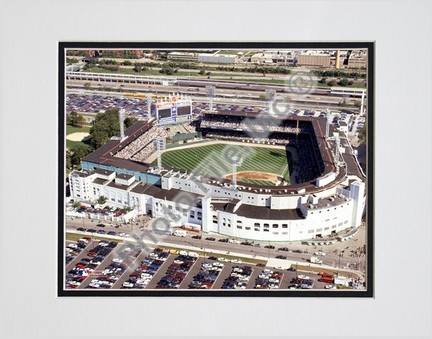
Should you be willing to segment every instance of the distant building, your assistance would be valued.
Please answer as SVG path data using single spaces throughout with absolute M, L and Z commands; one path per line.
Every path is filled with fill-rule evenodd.
M 237 62 L 239 56 L 235 55 L 215 54 L 199 54 L 198 57 L 198 62 L 207 63 L 229 64 L 233 64 Z
M 304 66 L 325 67 L 330 67 L 330 63 L 331 57 L 329 53 L 328 52 L 320 51 L 308 51 L 306 52 L 300 53 L 297 57 L 297 64 L 300 66 Z
M 348 60 L 348 68 L 365 68 L 367 64 L 367 62 L 366 58 L 362 57 L 350 56 L 350 58 Z
M 168 60 L 172 60 L 191 61 L 197 61 L 198 59 L 198 55 L 197 53 L 185 52 L 170 52 L 171 53 L 168 53 L 167 58 Z
M 140 58 L 144 57 L 144 51 L 142 50 L 100 50 L 102 51 L 98 51 L 100 55 L 100 56 L 104 57 L 125 58 Z
M 84 56 L 89 57 L 122 58 L 140 58 L 144 57 L 144 50 L 68 50 L 67 55 L 70 56 Z
M 257 53 L 252 56 L 251 59 L 251 63 L 262 64 L 273 64 L 274 54 L 270 53 L 260 52 L 262 53 Z

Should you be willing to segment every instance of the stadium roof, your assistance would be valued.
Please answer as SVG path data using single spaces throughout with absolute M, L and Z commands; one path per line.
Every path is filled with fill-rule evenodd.
M 243 204 L 237 209 L 236 214 L 239 216 L 250 218 L 260 219 L 277 220 L 295 220 L 304 219 L 303 215 L 299 209 L 287 209 L 283 210 L 271 209 L 268 207 L 262 207 L 258 206 L 246 205 Z
M 123 168 L 136 171 L 147 171 L 150 167 L 146 164 L 131 160 L 114 157 L 114 155 L 124 147 L 128 145 L 153 126 L 152 122 L 143 121 L 139 121 L 127 129 L 125 132 L 126 139 L 120 140 L 112 139 L 85 157 L 83 161 Z
M 165 190 L 156 186 L 145 184 L 140 184 L 131 189 L 132 192 L 140 194 L 145 194 L 150 195 L 161 200 L 176 201 L 176 197 L 184 196 L 185 194 L 189 195 L 192 199 L 196 199 L 198 197 L 203 197 L 197 194 L 189 192 L 186 192 L 176 189 Z M 178 202 L 182 203 L 183 200 Z

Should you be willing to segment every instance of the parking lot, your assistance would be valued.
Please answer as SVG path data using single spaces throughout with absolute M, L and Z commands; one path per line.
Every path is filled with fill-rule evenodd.
M 66 97 L 66 109 L 67 113 L 73 112 L 103 113 L 107 110 L 115 108 L 125 109 L 126 113 L 134 115 L 145 114 L 147 111 L 147 105 L 146 100 L 135 98 L 130 98 L 122 96 L 121 97 L 100 95 L 87 95 L 83 94 L 69 93 Z
M 209 289 L 280 289 L 293 288 L 293 279 L 299 276 L 297 272 L 247 264 L 241 264 L 233 262 L 222 262 L 213 257 L 209 258 L 192 255 L 185 251 L 175 252 L 156 248 L 151 253 L 147 253 L 132 245 L 105 241 L 89 241 L 85 248 L 66 266 L 66 288 L 91 289 Z M 324 288 L 326 283 L 318 282 L 319 276 L 315 274 L 309 274 L 314 281 L 314 288 Z M 77 243 L 82 241 L 68 242 L 68 246 L 72 243 Z M 301 283 L 296 287 L 300 288 Z

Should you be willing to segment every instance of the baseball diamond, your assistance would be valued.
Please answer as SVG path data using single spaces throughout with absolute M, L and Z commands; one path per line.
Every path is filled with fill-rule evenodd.
M 255 179 L 275 183 L 283 181 L 288 185 L 290 181 L 290 176 L 289 165 L 291 157 L 291 153 L 283 148 L 279 149 L 266 148 L 265 146 L 253 147 L 234 145 L 230 145 L 227 143 L 217 143 L 219 144 L 206 145 L 189 148 L 183 148 L 181 147 L 165 151 L 162 156 L 162 163 L 165 168 L 177 168 L 187 170 L 192 172 L 199 171 L 211 177 L 231 179 L 231 164 L 228 158 L 223 155 L 229 146 L 238 154 L 244 154 L 242 164 L 236 169 L 239 173 L 238 179 Z M 270 176 L 256 175 L 260 172 L 273 174 L 277 175 Z M 155 166 L 156 160 L 153 164 Z

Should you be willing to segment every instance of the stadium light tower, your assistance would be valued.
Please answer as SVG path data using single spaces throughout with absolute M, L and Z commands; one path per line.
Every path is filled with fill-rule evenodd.
M 163 137 L 160 136 L 156 137 L 155 141 L 157 152 L 157 168 L 159 171 L 162 170 L 162 160 L 161 155 L 162 157 L 162 152 L 166 147 L 166 139 Z
M 267 100 L 268 106 L 268 111 L 271 115 L 273 113 L 272 104 L 274 100 L 276 93 L 277 92 L 273 89 L 266 89 L 265 91 L 265 95 Z
M 149 121 L 151 118 L 151 108 L 152 96 L 149 92 L 149 94 L 147 94 L 147 115 Z
M 330 117 L 330 113 L 329 109 L 326 109 L 326 119 L 325 134 L 325 138 L 328 139 L 329 137 L 329 133 Z
M 214 110 L 213 109 L 213 99 L 215 90 L 215 86 L 213 85 L 209 85 L 207 86 L 206 87 L 206 96 L 210 98 L 210 111 Z
M 362 92 L 361 102 L 360 113 L 361 117 L 364 113 L 363 111 L 364 109 L 364 103 L 365 95 L 366 91 L 364 89 Z
M 120 134 L 120 138 L 122 141 L 125 137 L 124 130 L 124 115 L 125 111 L 124 109 L 120 109 L 119 112 L 119 116 Z
M 339 164 L 340 150 L 339 152 L 340 143 L 340 139 L 338 134 L 336 135 L 335 136 L 335 144 L 336 142 L 335 156 L 336 164 Z
M 236 155 L 231 158 L 232 170 L 232 179 L 231 186 L 232 188 L 236 188 L 237 186 L 237 167 L 242 165 L 242 158 L 239 156 Z

